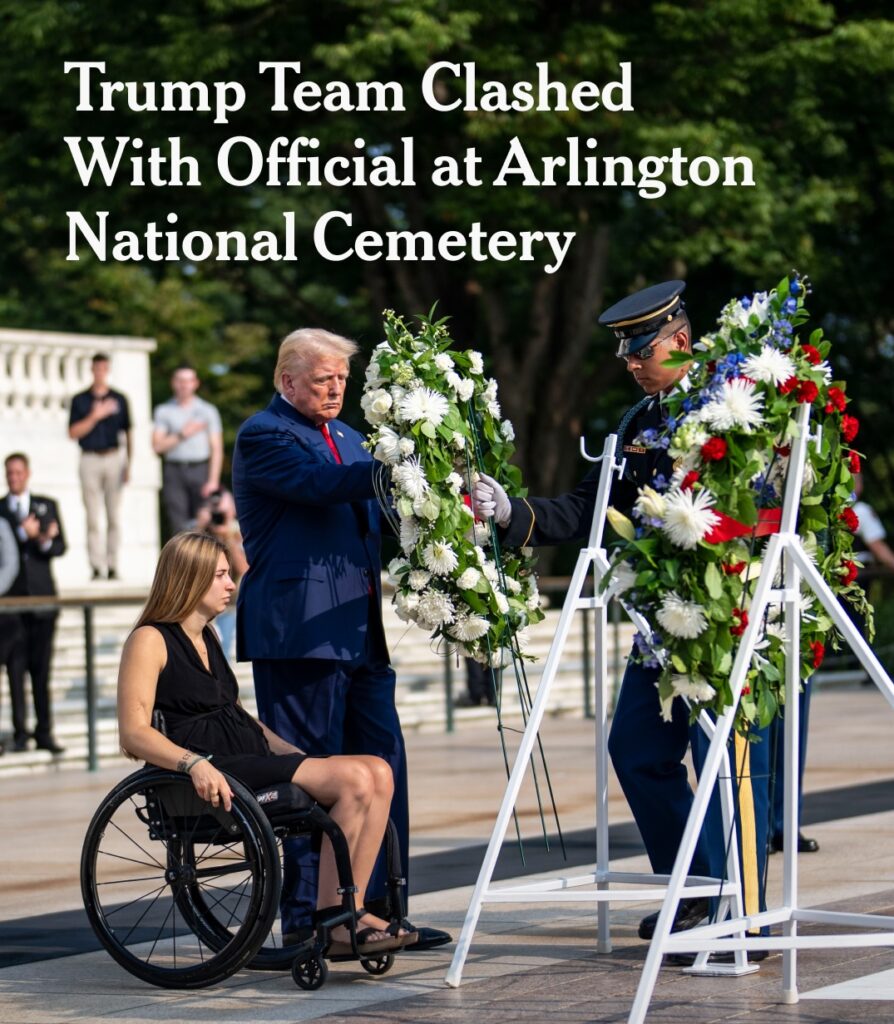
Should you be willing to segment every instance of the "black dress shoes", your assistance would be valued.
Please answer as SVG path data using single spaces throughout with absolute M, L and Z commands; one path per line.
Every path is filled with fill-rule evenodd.
M 37 739 L 36 745 L 37 749 L 47 751 L 54 755 L 64 754 L 65 748 L 57 743 L 52 737 Z
M 698 954 L 691 952 L 667 954 L 664 960 L 668 965 L 686 967 L 693 966 Z M 733 964 L 735 960 L 735 955 L 733 951 L 723 951 L 710 954 L 708 964 Z M 757 962 L 765 960 L 769 955 L 769 950 L 758 950 L 748 952 L 748 961 Z
M 16 752 L 22 752 L 28 750 L 28 736 L 24 737 L 15 737 L 13 743 L 12 749 Z
M 678 906 L 671 929 L 672 932 L 687 930 L 694 927 L 707 917 L 710 909 L 708 899 L 704 898 L 682 899 Z M 653 937 L 660 912 L 655 912 L 642 919 L 639 925 L 638 934 L 641 939 L 649 940 Z
M 453 941 L 451 935 L 445 931 L 429 927 L 418 927 L 410 923 L 407 919 L 402 919 L 401 926 L 404 930 L 417 932 L 418 938 L 413 942 L 403 947 L 402 952 L 406 953 L 415 951 L 420 952 L 435 948 Z
M 798 834 L 797 849 L 798 853 L 810 853 L 819 851 L 819 844 L 817 840 L 805 836 L 799 830 Z M 781 852 L 784 848 L 784 839 L 782 833 L 776 833 L 771 837 L 768 849 L 770 853 Z

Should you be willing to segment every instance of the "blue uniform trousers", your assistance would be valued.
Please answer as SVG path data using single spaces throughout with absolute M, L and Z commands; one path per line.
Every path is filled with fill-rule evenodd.
M 772 834 L 782 836 L 784 827 L 784 797 L 785 775 L 784 736 L 784 710 L 782 715 L 770 725 L 770 740 L 772 779 L 771 791 L 772 795 Z M 802 802 L 803 777 L 806 758 L 809 721 L 810 700 L 812 691 L 812 680 L 808 679 L 803 684 L 803 688 L 799 695 L 799 731 L 798 742 L 799 754 L 798 801 L 798 821 L 800 826 Z
M 280 736 L 309 754 L 368 754 L 380 756 L 391 765 L 395 786 L 391 815 L 398 833 L 403 873 L 406 878 L 409 859 L 409 822 L 406 753 L 395 702 L 395 676 L 383 648 L 354 663 L 312 659 L 259 660 L 252 663 L 259 718 Z M 298 838 L 284 843 L 284 872 L 281 910 L 283 933 L 309 927 L 315 906 L 319 855 L 312 850 L 309 839 Z M 386 897 L 387 867 L 383 853 L 376 865 L 366 893 L 369 900 Z
M 696 772 L 701 770 L 710 742 L 697 725 L 689 726 L 687 707 L 681 699 L 672 703 L 672 722 L 662 721 L 656 683 L 660 672 L 629 660 L 614 714 L 608 746 L 613 765 L 642 837 L 654 873 L 670 875 L 694 799 L 683 758 L 691 742 Z M 769 742 L 763 734 L 759 743 L 731 742 L 727 762 L 733 778 L 746 910 L 764 909 L 763 887 L 767 843 Z M 688 873 L 724 878 L 728 837 L 723 830 L 719 795 L 715 788 Z M 739 787 L 735 780 L 744 773 L 747 777 Z

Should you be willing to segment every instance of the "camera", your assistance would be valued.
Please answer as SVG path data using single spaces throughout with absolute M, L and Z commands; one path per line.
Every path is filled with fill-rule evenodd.
M 210 520 L 211 525 L 219 526 L 225 524 L 226 520 L 226 515 L 221 509 L 221 500 L 222 496 L 220 491 L 215 491 L 209 497 Z

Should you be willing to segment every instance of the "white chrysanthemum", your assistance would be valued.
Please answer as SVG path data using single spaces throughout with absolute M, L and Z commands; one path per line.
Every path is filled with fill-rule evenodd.
M 733 378 L 725 382 L 720 397 L 713 400 L 702 408 L 700 418 L 714 430 L 721 431 L 730 430 L 738 427 L 750 432 L 751 428 L 763 424 L 763 395 L 756 392 L 755 383 L 741 378 Z
M 395 594 L 394 601 L 394 605 L 396 613 L 401 620 L 407 622 L 414 622 L 416 619 L 416 613 L 419 602 L 419 595 L 415 593 L 407 593 L 399 591 Z
M 455 363 L 447 353 L 439 353 L 434 359 L 435 366 L 442 372 L 446 372 L 452 369 Z
M 382 423 L 387 417 L 393 403 L 392 396 L 385 390 L 380 388 L 365 393 L 361 398 L 361 406 L 369 423 L 375 425 Z
M 505 580 L 506 589 L 510 594 L 515 595 L 519 594 L 522 589 L 521 583 L 517 580 L 511 577 L 507 576 Z
M 476 615 L 468 615 L 457 619 L 450 629 L 451 635 L 461 642 L 473 642 L 485 636 L 488 632 L 490 627 L 486 619 Z
M 683 675 L 671 675 L 671 684 L 674 694 L 702 703 L 710 701 L 714 697 L 716 690 L 703 677 L 698 675 L 690 677 Z
M 468 355 L 469 355 L 471 371 L 477 375 L 482 375 L 484 371 L 483 359 L 480 353 L 476 351 L 469 351 Z
M 657 613 L 657 620 L 667 633 L 680 638 L 691 639 L 700 635 L 707 628 L 707 620 L 703 607 L 697 603 L 684 600 L 676 592 L 672 591 L 664 595 L 661 605 Z
M 486 559 L 482 564 L 482 570 L 485 576 L 492 584 L 496 584 L 499 579 L 499 572 L 495 563 Z
M 445 482 L 455 493 L 459 493 L 463 485 L 463 479 L 457 472 L 452 472 L 446 477 Z
M 466 440 L 465 438 L 460 432 L 453 432 L 452 441 L 453 446 L 458 450 L 465 450 Z
M 621 561 L 612 568 L 610 579 L 610 585 L 613 591 L 617 594 L 623 593 L 633 587 L 636 581 L 637 573 L 628 561 Z
M 473 567 L 469 567 L 457 578 L 456 582 L 458 589 L 466 590 L 475 588 L 481 580 L 481 573 Z
M 644 486 L 639 489 L 639 496 L 636 501 L 634 507 L 643 515 L 649 518 L 663 519 L 665 512 L 665 498 L 658 492 L 648 486 Z
M 504 615 L 509 613 L 509 602 L 505 595 L 499 591 L 494 591 L 494 599 L 500 613 Z
M 816 366 L 815 369 L 820 371 L 823 375 L 825 384 L 828 386 L 831 382 L 833 378 L 833 371 L 828 361 L 824 360 Z
M 445 396 L 427 387 L 418 387 L 406 394 L 400 401 L 400 411 L 407 421 L 414 423 L 424 421 L 436 426 L 440 424 L 449 411 L 449 402 Z
M 426 478 L 425 473 L 418 458 L 413 455 L 392 470 L 392 479 L 402 494 L 414 501 L 423 497 L 430 488 Z
M 664 523 L 662 527 L 674 544 L 686 550 L 692 550 L 718 522 L 718 517 L 711 509 L 715 499 L 713 494 L 707 489 L 696 490 L 672 490 L 665 495 Z
M 514 426 L 510 420 L 506 419 L 501 423 L 501 432 L 504 439 L 508 442 L 512 442 L 515 438 Z
M 411 571 L 408 576 L 408 582 L 411 589 L 415 591 L 421 591 L 427 586 L 431 579 L 431 574 L 425 570 L 417 569 Z
M 757 381 L 765 383 L 771 383 L 777 386 L 796 374 L 796 367 L 794 361 L 785 353 L 774 347 L 764 344 L 758 354 L 750 356 L 742 367 L 742 372 L 747 376 Z
M 451 623 L 455 620 L 455 610 L 453 604 L 448 595 L 436 590 L 428 589 L 419 596 L 419 601 L 416 611 L 417 621 L 428 628 L 434 628 Z
M 434 540 L 424 548 L 422 556 L 426 567 L 433 573 L 437 575 L 446 575 L 453 572 L 458 564 L 458 558 L 452 547 L 443 540 Z
M 400 439 L 398 446 L 400 455 L 403 458 L 407 458 L 415 452 L 415 441 L 411 438 L 404 437 Z
M 419 525 L 414 517 L 410 516 L 401 517 L 400 525 L 399 540 L 401 548 L 405 554 L 410 554 L 414 549 L 420 537 L 420 530 Z
M 410 568 L 409 562 L 402 558 L 397 557 L 391 560 L 387 567 L 389 578 L 392 583 L 398 582 L 398 577 L 406 570 Z
M 401 440 L 398 434 L 389 427 L 382 426 L 379 430 L 378 438 L 374 452 L 374 457 L 381 462 L 392 465 L 398 462 L 401 456 L 400 447 Z

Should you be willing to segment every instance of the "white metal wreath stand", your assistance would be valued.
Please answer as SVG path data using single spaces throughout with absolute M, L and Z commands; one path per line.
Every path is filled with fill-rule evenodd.
M 794 442 L 786 483 L 780 532 L 769 539 L 749 614 L 749 623 L 742 637 L 731 674 L 732 707 L 718 719 L 628 1021 L 639 1024 L 645 1019 L 663 954 L 682 951 L 783 950 L 783 1001 L 797 1003 L 797 949 L 863 947 L 894 945 L 894 916 L 812 910 L 799 907 L 797 864 L 798 804 L 797 798 L 800 647 L 799 600 L 803 582 L 816 595 L 880 691 L 894 708 L 894 685 L 814 565 L 796 531 L 808 441 L 819 443 L 819 437 L 808 438 L 809 405 L 803 404 L 798 417 L 798 435 Z M 783 604 L 786 641 L 786 710 L 784 718 L 784 754 L 785 758 L 783 906 L 757 914 L 672 934 L 670 928 L 683 888 L 711 791 L 723 759 L 740 695 L 761 629 L 763 615 L 769 603 Z M 852 929 L 879 929 L 872 933 L 798 934 L 800 922 Z M 745 936 L 743 931 L 781 924 L 781 936 Z M 782 589 L 773 586 L 781 570 Z
M 671 895 L 668 884 L 674 881 L 674 908 L 680 898 L 713 897 L 722 889 L 718 920 L 730 914 L 737 920 L 743 916 L 732 785 L 728 772 L 721 778 L 720 793 L 724 834 L 733 836 L 727 850 L 726 881 L 697 875 L 685 877 L 682 869 L 672 876 L 612 871 L 609 863 L 607 679 L 607 607 L 612 595 L 612 587 L 600 592 L 600 583 L 610 567 L 601 541 L 613 474 L 623 472 L 623 463 L 615 460 L 617 436 L 609 434 L 600 457 L 589 457 L 581 440 L 581 452 L 588 461 L 602 464 L 588 545 L 581 550 L 526 727 L 521 740 L 446 981 L 450 987 L 458 986 L 483 903 L 581 902 L 597 904 L 597 947 L 600 952 L 611 952 L 608 902 L 656 900 L 666 891 L 665 912 Z M 595 731 L 596 749 L 596 869 L 583 875 L 547 879 L 528 884 L 492 887 L 492 875 L 535 743 L 575 613 L 586 608 L 596 611 Z M 730 965 L 707 965 L 707 955 L 698 959 L 693 969 L 701 973 L 738 975 L 758 970 L 740 949 Z M 704 712 L 698 722 L 709 737 L 715 734 L 715 722 Z M 589 573 L 594 574 L 594 596 L 581 596 Z M 639 629 L 649 634 L 649 626 L 640 615 L 627 609 Z M 609 889 L 612 883 L 640 888 Z M 715 762 L 711 778 L 712 786 L 719 773 Z M 596 890 L 572 891 L 595 884 Z

